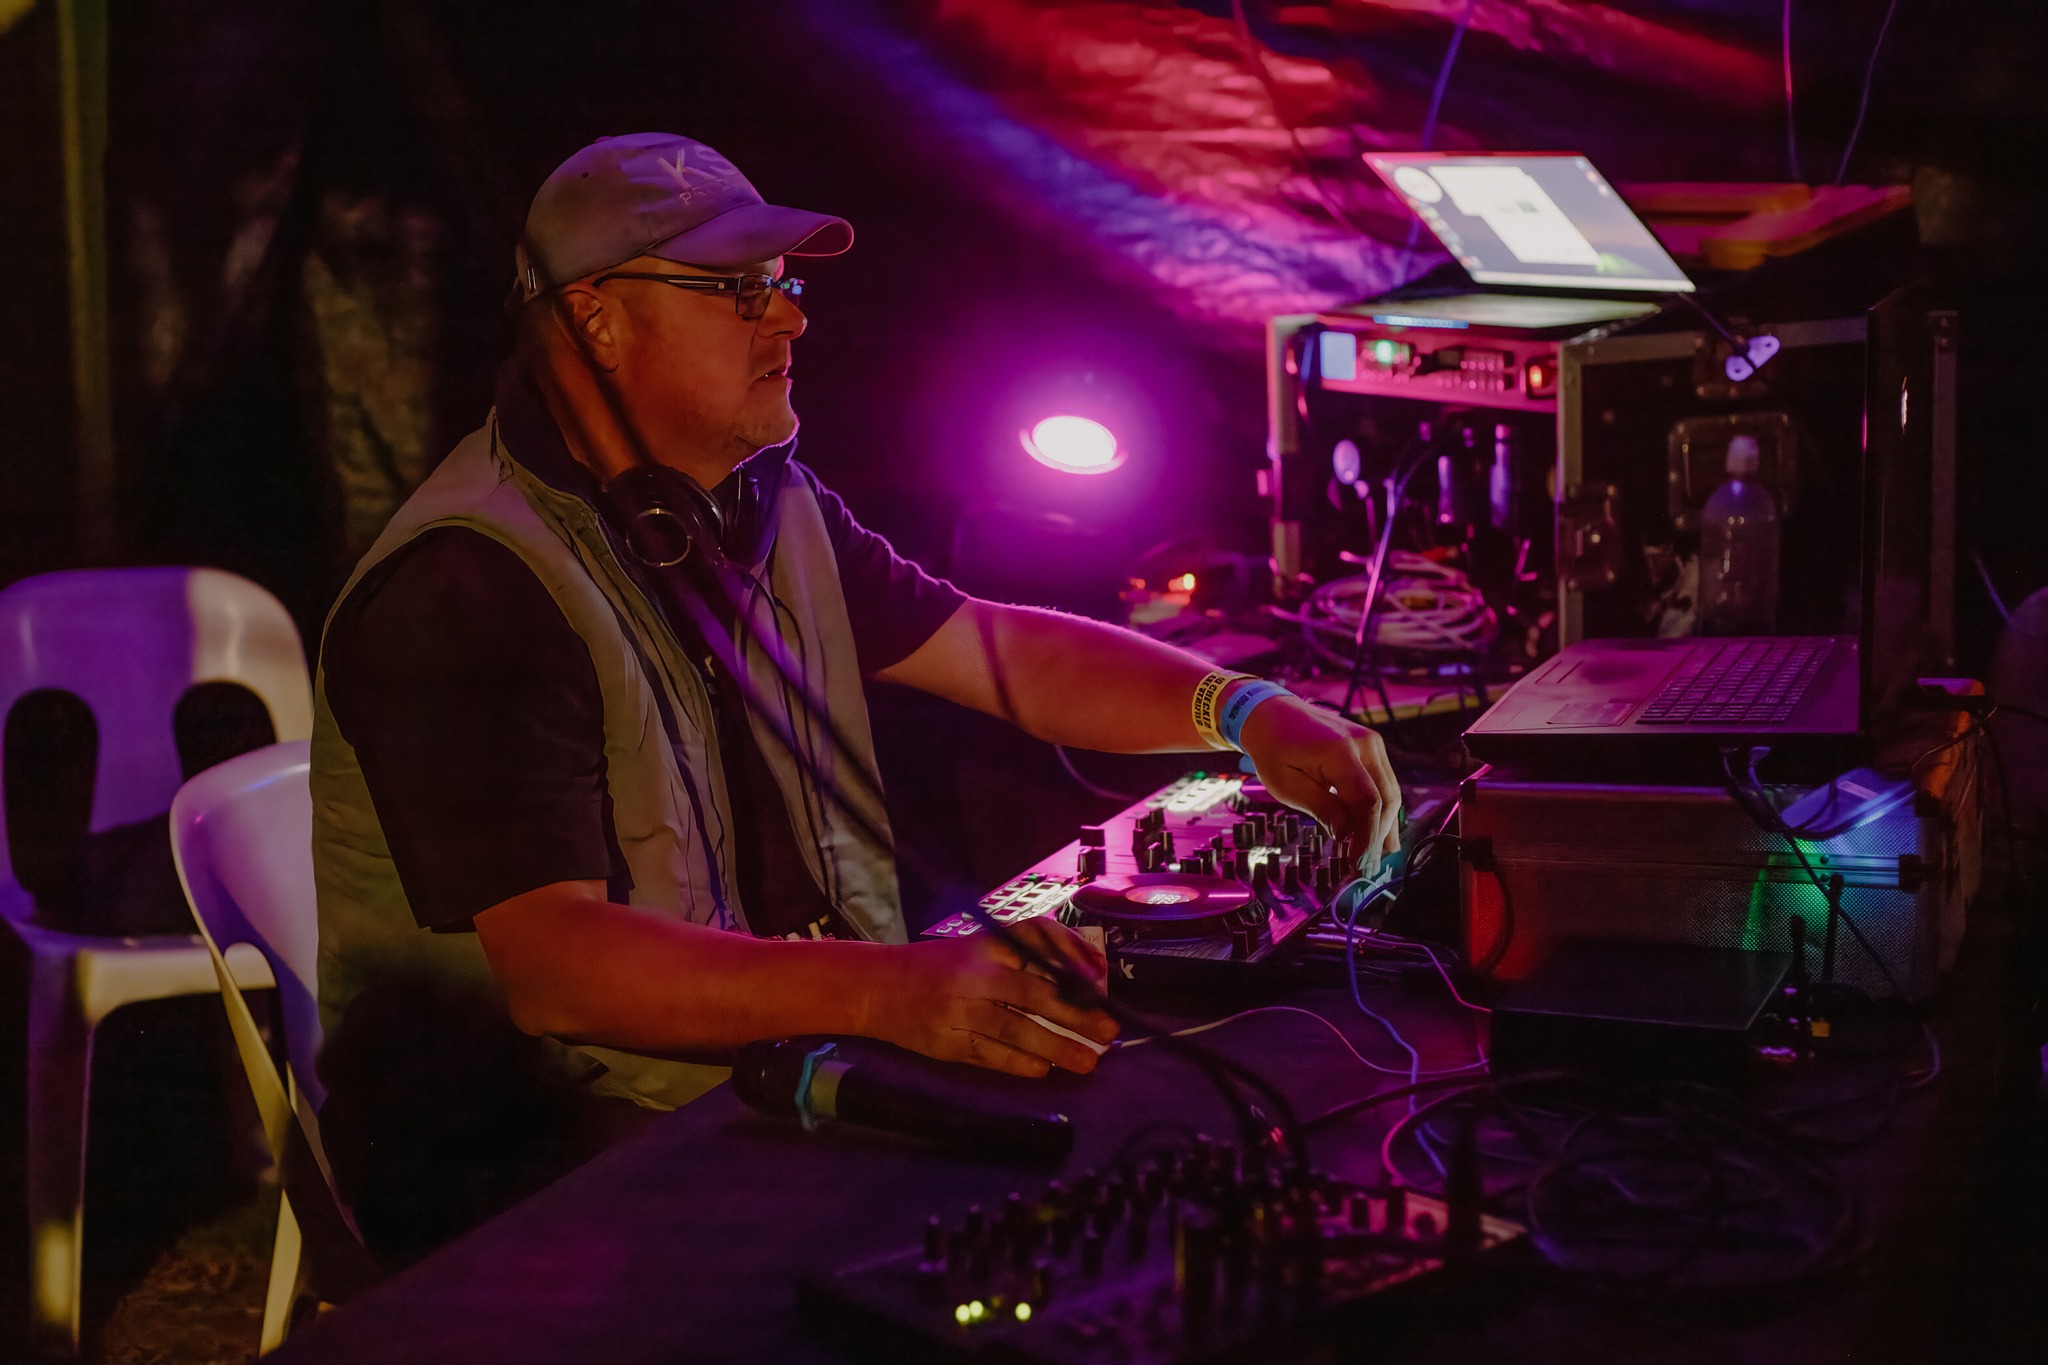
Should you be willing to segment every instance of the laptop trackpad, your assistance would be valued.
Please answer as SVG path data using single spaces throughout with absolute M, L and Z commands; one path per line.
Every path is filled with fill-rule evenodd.
M 1627 716 L 1635 704 L 1629 701 L 1609 701 L 1605 702 L 1576 702 L 1559 705 L 1545 723 L 1556 726 L 1599 727 L 1619 725 Z

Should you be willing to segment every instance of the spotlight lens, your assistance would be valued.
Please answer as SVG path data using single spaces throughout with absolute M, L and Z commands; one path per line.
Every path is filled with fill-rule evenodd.
M 1068 473 L 1088 475 L 1106 473 L 1120 465 L 1126 456 L 1113 433 L 1104 425 L 1089 418 L 1075 415 L 1054 415 L 1042 419 L 1019 436 L 1024 449 L 1033 459 L 1051 468 Z

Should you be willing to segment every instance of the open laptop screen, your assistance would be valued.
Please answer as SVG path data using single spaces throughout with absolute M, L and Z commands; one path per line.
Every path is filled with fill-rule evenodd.
M 1370 153 L 1364 160 L 1388 182 L 1478 284 L 1549 286 L 1586 290 L 1654 292 L 1692 291 L 1692 283 L 1585 156 L 1569 153 Z

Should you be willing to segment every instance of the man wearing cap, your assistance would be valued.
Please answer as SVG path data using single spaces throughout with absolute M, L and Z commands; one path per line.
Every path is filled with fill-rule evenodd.
M 673 135 L 603 138 L 565 161 L 536 194 L 518 258 L 515 354 L 499 374 L 495 410 L 400 510 L 344 587 L 321 644 L 313 766 L 327 1143 L 365 1232 L 403 1258 L 454 1228 L 406 1226 L 407 1207 L 465 1163 L 467 1133 L 502 1128 L 481 1055 L 533 1094 L 574 1095 L 585 1113 L 670 1109 L 717 1082 L 716 1056 L 751 1040 L 799 1034 L 859 1034 L 1021 1075 L 1092 1070 L 1097 1053 L 1032 1016 L 1102 1044 L 1116 1031 L 1105 1015 L 1073 1005 L 994 936 L 907 944 L 861 683 L 887 679 L 1006 718 L 1044 740 L 1121 753 L 1242 747 L 1275 795 L 1317 816 L 1362 857 L 1393 846 L 1399 791 L 1376 734 L 1252 680 L 1214 675 L 1202 660 L 1104 623 L 971 599 L 899 557 L 791 456 L 791 355 L 807 324 L 784 258 L 841 254 L 853 239 L 842 219 L 771 205 L 713 148 Z M 1050 920 L 1023 926 L 1027 951 L 1101 972 L 1101 954 Z M 478 1019 L 494 1013 L 540 1043 L 517 1060 Z M 517 1191 L 518 1180 L 483 1191 L 446 1221 L 456 1225 Z M 472 1044 L 423 1069 L 417 1057 L 453 1035 Z M 420 1112 L 442 1104 L 486 1111 L 467 1126 Z M 447 1008 L 464 990 L 489 1003 L 480 1015 Z M 396 1072 L 432 1076 L 407 1093 Z

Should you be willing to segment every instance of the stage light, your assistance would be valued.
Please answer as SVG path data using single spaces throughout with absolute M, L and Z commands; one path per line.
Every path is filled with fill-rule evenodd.
M 1192 573 L 1185 573 L 1170 580 L 1168 585 L 1171 590 L 1179 592 L 1193 592 L 1197 585 L 1197 576 Z
M 1061 472 L 1082 475 L 1097 475 L 1112 471 L 1123 463 L 1127 454 L 1108 427 L 1090 418 L 1071 414 L 1058 414 L 1045 417 L 1019 434 L 1020 443 L 1027 454 L 1040 463 Z

